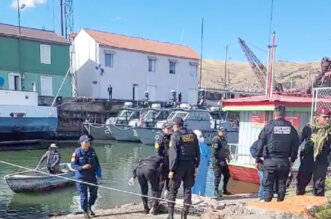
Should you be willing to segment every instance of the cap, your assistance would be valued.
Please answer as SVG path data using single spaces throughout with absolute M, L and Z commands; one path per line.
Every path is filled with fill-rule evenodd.
M 52 143 L 49 148 L 57 148 L 57 145 L 54 143 Z
M 170 128 L 174 125 L 171 123 L 167 122 L 162 125 L 162 129 L 169 128 Z
M 90 142 L 90 138 L 86 135 L 82 135 L 81 137 L 80 135 L 79 141 L 80 143 L 85 142 Z
M 321 107 L 317 108 L 317 112 L 316 110 L 317 115 L 322 116 L 326 116 L 330 117 L 330 110 L 328 108 L 324 107 Z
M 183 119 L 180 117 L 175 117 L 173 120 L 173 124 L 177 125 L 181 125 L 181 127 L 184 123 Z
M 220 126 L 218 129 L 218 131 L 226 132 L 224 131 L 226 131 L 224 127 Z

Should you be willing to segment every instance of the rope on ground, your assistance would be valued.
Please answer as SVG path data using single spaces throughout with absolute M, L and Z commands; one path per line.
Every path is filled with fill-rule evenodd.
M 83 181 L 66 177 L 60 175 L 56 175 L 48 173 L 38 170 L 30 168 L 25 167 L 15 164 L 1 160 L 0 159 L 0 163 L 2 163 L 11 166 L 23 169 L 30 171 L 34 171 L 42 174 L 54 177 L 56 177 L 64 179 L 75 182 L 81 183 L 92 186 L 96 186 L 96 187 L 108 190 L 119 192 L 136 196 L 148 198 L 160 201 L 163 201 L 169 203 L 177 204 L 181 205 L 177 207 L 183 208 L 185 206 L 187 206 L 195 208 L 207 208 L 204 206 L 199 206 L 191 204 L 181 203 L 176 203 L 176 201 L 169 200 L 167 199 L 154 197 L 133 192 L 123 190 L 96 184 Z

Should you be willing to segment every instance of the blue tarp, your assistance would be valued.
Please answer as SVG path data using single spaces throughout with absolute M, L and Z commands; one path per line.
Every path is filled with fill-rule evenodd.
M 197 194 L 203 196 L 205 195 L 206 188 L 207 174 L 209 168 L 210 160 L 210 148 L 207 144 L 203 142 L 204 143 L 199 143 L 201 155 L 200 159 L 200 163 L 198 169 L 198 174 L 195 179 L 195 183 L 192 189 L 192 193 L 195 194 Z

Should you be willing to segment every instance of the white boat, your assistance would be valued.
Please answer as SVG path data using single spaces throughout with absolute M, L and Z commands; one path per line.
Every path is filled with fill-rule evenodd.
M 57 108 L 49 106 L 38 106 L 38 93 L 34 92 L 18 91 L 4 90 L 0 90 L 0 142 L 4 142 L 34 139 L 45 139 L 55 135 L 58 125 Z

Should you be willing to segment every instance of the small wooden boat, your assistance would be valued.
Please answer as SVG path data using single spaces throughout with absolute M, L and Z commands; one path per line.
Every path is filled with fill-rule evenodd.
M 19 172 L 7 175 L 4 178 L 9 187 L 15 192 L 19 193 L 20 192 L 36 192 L 47 191 L 66 186 L 71 185 L 75 182 L 69 179 L 74 179 L 75 174 L 73 169 L 71 168 L 70 163 L 61 163 L 60 166 L 61 173 L 54 175 L 49 175 L 46 167 L 41 169 L 38 171 L 27 171 Z M 60 176 L 68 178 L 68 179 L 61 178 L 56 176 Z M 40 173 L 44 172 L 48 174 Z

